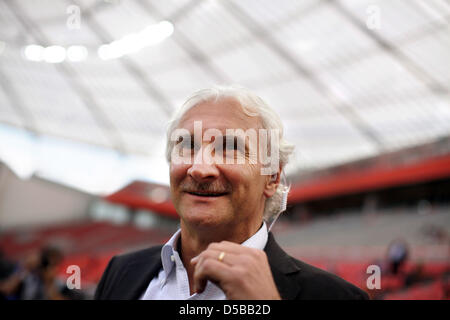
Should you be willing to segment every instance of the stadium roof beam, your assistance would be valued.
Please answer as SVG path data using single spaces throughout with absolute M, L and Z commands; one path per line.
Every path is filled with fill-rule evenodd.
M 23 127 L 27 130 L 35 134 L 39 134 L 37 127 L 32 114 L 25 105 L 19 95 L 10 81 L 8 81 L 7 77 L 0 67 L 0 85 L 3 89 L 3 92 L 10 102 L 12 107 L 18 115 L 23 121 Z
M 169 118 L 173 110 L 169 97 L 168 99 L 158 88 L 146 75 L 136 63 L 124 56 L 117 60 L 125 67 L 123 68 L 132 76 L 143 90 L 152 100 L 156 100 L 163 111 Z M 100 41 L 100 42 L 105 44 L 113 41 L 114 37 L 104 28 L 100 24 L 94 17 L 95 11 L 85 12 L 82 6 L 76 1 L 69 1 L 70 4 L 75 4 L 80 7 L 83 12 L 85 20 L 92 31 Z
M 353 109 L 350 105 L 337 96 L 327 84 L 315 75 L 315 73 L 284 47 L 276 38 L 272 37 L 269 30 L 260 24 L 230 1 L 222 1 L 218 2 L 225 7 L 230 13 L 236 17 L 238 21 L 248 28 L 249 31 L 264 44 L 281 58 L 294 69 L 296 73 L 305 78 L 320 92 L 325 94 L 328 99 L 332 102 L 338 112 L 369 142 L 374 146 L 377 152 L 383 151 L 383 144 L 377 135 Z
M 103 111 L 94 98 L 89 89 L 84 86 L 81 81 L 77 80 L 76 72 L 67 65 L 63 63 L 58 64 L 54 64 L 57 71 L 61 73 L 73 91 L 78 95 L 92 115 L 95 121 L 104 133 L 107 139 L 109 139 L 113 148 L 122 153 L 126 153 L 125 145 L 113 123 Z M 23 11 L 15 1 L 6 1 L 7 6 L 23 29 L 33 37 L 40 45 L 47 46 L 51 45 L 50 41 L 35 23 L 28 17 L 26 17 Z
M 382 49 L 390 55 L 409 72 L 433 92 L 438 93 L 449 93 L 448 89 L 440 83 L 422 68 L 418 65 L 394 45 L 377 33 L 370 29 L 360 20 L 340 3 L 334 0 L 321 0 L 325 1 L 334 7 L 336 11 L 346 18 L 350 22 L 363 33 L 373 40 Z
M 227 76 L 212 64 L 210 59 L 207 54 L 203 53 L 200 47 L 198 46 L 186 36 L 179 32 L 175 32 L 172 37 L 189 55 L 192 59 L 198 63 L 200 67 L 204 69 L 208 73 L 213 76 L 216 81 L 229 83 L 230 81 Z M 184 6 L 176 12 L 170 18 L 165 18 L 150 2 L 146 1 L 134 1 L 141 7 L 142 7 L 147 14 L 157 16 L 158 19 L 166 19 L 172 22 L 179 20 L 180 16 L 193 9 L 201 2 L 195 0 L 191 0 L 188 4 Z

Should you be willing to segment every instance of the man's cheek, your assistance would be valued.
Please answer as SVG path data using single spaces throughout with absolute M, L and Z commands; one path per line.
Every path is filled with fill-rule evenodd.
M 169 171 L 171 177 L 175 175 L 175 176 L 184 174 L 187 172 L 188 166 L 180 164 L 175 164 L 171 163 Z

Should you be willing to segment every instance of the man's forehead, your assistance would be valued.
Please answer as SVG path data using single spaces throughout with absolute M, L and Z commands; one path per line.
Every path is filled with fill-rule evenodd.
M 184 128 L 189 130 L 193 130 L 195 121 L 201 121 L 203 130 L 214 128 L 225 134 L 227 129 L 247 129 L 252 128 L 256 129 L 260 128 L 260 121 L 258 116 L 250 116 L 245 113 L 238 101 L 230 98 L 226 98 L 216 101 L 206 101 L 198 104 L 187 111 L 182 117 L 178 126 L 178 128 Z

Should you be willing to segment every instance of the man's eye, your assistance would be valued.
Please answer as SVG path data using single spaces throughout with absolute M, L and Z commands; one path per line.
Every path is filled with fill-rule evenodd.
M 243 152 L 241 153 L 245 152 L 245 147 L 242 145 L 243 144 L 238 142 L 237 138 L 234 138 L 230 137 L 232 138 L 227 138 L 223 140 L 223 150 L 236 151 Z
M 183 149 L 189 149 L 194 150 L 197 146 L 194 141 L 193 141 L 190 139 L 184 139 L 180 138 L 177 143 L 178 146 Z
M 181 145 L 182 148 L 189 149 L 194 149 L 194 147 L 195 147 L 193 142 L 191 141 L 183 141 Z
M 237 148 L 237 146 L 233 143 L 231 144 L 225 144 L 224 146 L 224 150 L 236 150 Z
M 231 138 L 224 138 L 223 141 L 223 150 L 236 150 L 237 147 L 234 140 Z

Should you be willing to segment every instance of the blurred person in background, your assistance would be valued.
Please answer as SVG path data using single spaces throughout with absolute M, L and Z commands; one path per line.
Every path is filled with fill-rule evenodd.
M 409 249 L 407 244 L 404 240 L 400 239 L 395 239 L 397 240 L 392 241 L 388 247 L 387 253 L 387 257 L 389 266 L 389 272 L 394 275 L 397 275 L 402 272 L 402 268 L 405 264 L 409 256 Z
M 266 221 L 274 220 L 283 209 L 283 202 L 287 196 L 286 186 L 279 181 L 293 147 L 283 139 L 283 126 L 278 116 L 262 99 L 245 89 L 238 87 L 215 87 L 197 92 L 185 102 L 169 124 L 166 154 L 170 167 L 170 185 L 172 200 L 180 217 L 180 228 L 165 245 L 113 257 L 109 263 L 96 290 L 95 299 L 197 299 L 368 299 L 367 294 L 341 278 L 295 259 L 283 251 L 276 242 Z M 279 162 L 269 174 L 262 174 L 262 161 L 253 162 L 249 161 L 252 142 L 234 135 L 228 136 L 227 129 L 276 131 L 278 142 L 276 151 Z M 207 152 L 212 143 L 225 146 L 218 159 Z M 241 163 L 220 162 L 222 156 L 233 160 L 244 159 Z M 174 161 L 174 156 L 182 152 L 185 161 Z M 209 139 L 204 137 L 210 131 L 216 132 Z M 229 138 L 233 143 L 225 145 Z M 268 143 L 276 143 L 275 138 Z
M 8 300 L 56 300 L 79 299 L 83 299 L 82 293 L 74 290 L 69 290 L 63 281 L 57 278 L 58 268 L 63 258 L 63 253 L 58 249 L 50 246 L 42 248 L 40 251 L 34 251 L 28 254 L 22 262 L 9 269 L 8 273 L 4 278 L 0 278 L 0 298 Z

